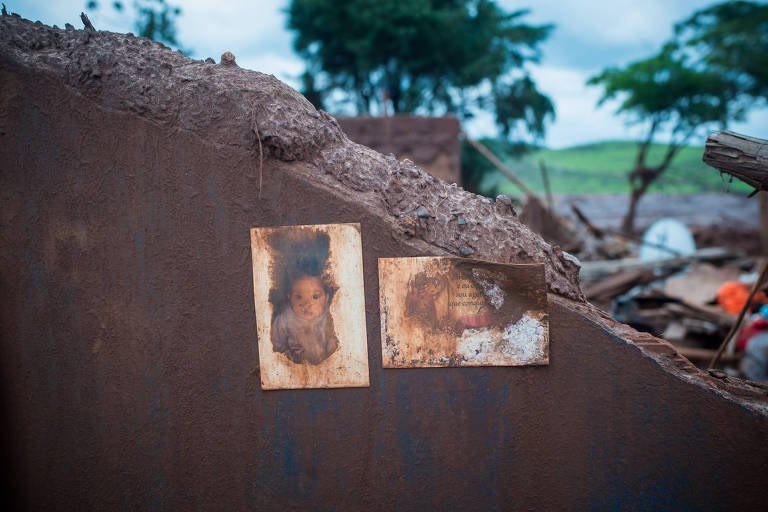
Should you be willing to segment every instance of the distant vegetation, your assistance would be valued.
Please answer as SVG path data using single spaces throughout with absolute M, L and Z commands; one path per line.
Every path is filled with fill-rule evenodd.
M 768 87 L 768 4 L 743 1 L 730 1 L 714 5 L 699 11 L 674 26 L 675 37 L 664 44 L 661 50 L 647 58 L 619 67 L 611 66 L 589 79 L 588 84 L 602 87 L 601 104 L 609 100 L 617 100 L 621 103 L 616 112 L 632 123 L 646 126 L 646 135 L 628 169 L 630 186 L 629 206 L 622 222 L 622 232 L 633 233 L 637 204 L 642 195 L 652 190 L 659 179 L 670 169 L 679 152 L 696 135 L 715 128 L 724 129 L 729 122 L 742 119 L 754 104 L 764 104 Z M 666 130 L 670 133 L 664 156 L 653 161 L 649 151 L 659 133 Z
M 507 11 L 492 0 L 291 0 L 287 9 L 287 27 L 295 33 L 294 48 L 307 64 L 307 72 L 302 76 L 303 92 L 319 109 L 328 100 L 332 109 L 354 106 L 358 115 L 414 113 L 420 115 L 453 115 L 465 120 L 480 111 L 493 113 L 501 137 L 513 142 L 528 138 L 539 139 L 545 134 L 546 122 L 554 116 L 554 106 L 549 98 L 539 91 L 528 70 L 528 64 L 539 62 L 541 44 L 554 28 L 551 24 L 537 25 L 526 23 L 527 9 Z
M 543 194 L 544 188 L 538 161 L 544 160 L 547 169 L 553 194 L 578 193 L 628 193 L 630 189 L 625 170 L 632 167 L 637 154 L 637 141 L 609 141 L 557 150 L 539 149 L 518 158 L 507 156 L 502 158 L 529 187 Z M 652 185 L 649 192 L 680 193 L 686 194 L 725 191 L 748 193 L 752 188 L 736 180 L 729 184 L 725 174 L 722 179 L 716 170 L 702 163 L 703 147 L 686 146 L 681 148 L 667 172 Z M 519 195 L 519 189 L 498 171 L 486 175 L 480 184 L 481 192 L 491 196 L 497 193 Z M 661 161 L 666 151 L 666 145 L 655 144 L 650 147 L 649 162 Z

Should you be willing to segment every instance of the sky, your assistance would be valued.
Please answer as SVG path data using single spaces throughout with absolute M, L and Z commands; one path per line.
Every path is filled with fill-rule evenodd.
M 546 146 L 560 148 L 606 140 L 621 140 L 642 138 L 642 127 L 628 125 L 625 118 L 615 115 L 617 103 L 609 102 L 597 107 L 601 89 L 585 85 L 586 80 L 609 66 L 623 66 L 632 61 L 650 56 L 672 35 L 672 24 L 713 3 L 708 0 L 530 0 L 525 1 L 497 0 L 499 5 L 509 11 L 528 7 L 531 11 L 522 21 L 535 24 L 554 23 L 556 27 L 549 39 L 542 44 L 541 64 L 528 66 L 539 89 L 550 97 L 555 105 L 556 119 L 548 125 L 546 137 L 541 141 Z M 298 88 L 298 77 L 304 70 L 304 62 L 292 51 L 293 34 L 285 28 L 287 0 L 227 0 L 216 2 L 208 0 L 166 0 L 183 10 L 177 21 L 179 43 L 197 59 L 212 57 L 218 62 L 222 52 L 231 51 L 241 67 L 274 75 L 291 86 Z M 67 22 L 82 29 L 78 14 L 84 10 L 86 0 L 4 0 L 8 10 L 29 19 L 61 27 Z M 102 0 L 99 11 L 87 11 L 96 29 L 120 32 L 135 32 L 134 19 L 128 12 L 118 13 L 109 7 L 110 0 Z M 768 140 L 768 107 L 751 112 L 746 121 L 729 125 L 729 129 Z M 490 114 L 480 115 L 463 126 L 472 137 L 494 136 L 495 128 Z M 706 134 L 691 142 L 702 146 Z M 130 6 L 133 0 L 123 0 Z

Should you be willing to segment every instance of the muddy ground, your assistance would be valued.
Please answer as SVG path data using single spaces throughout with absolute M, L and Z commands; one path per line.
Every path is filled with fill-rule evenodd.
M 707 193 L 692 195 L 662 194 L 650 194 L 645 196 L 639 204 L 636 226 L 637 233 L 641 234 L 655 221 L 664 217 L 672 217 L 682 221 L 690 228 L 695 239 L 697 247 L 727 247 L 750 256 L 758 256 L 762 254 L 759 233 L 759 208 L 757 199 L 730 193 Z M 555 195 L 554 200 L 557 213 L 577 222 L 570 203 L 575 203 L 597 227 L 618 230 L 627 208 L 628 196 L 620 194 L 573 194 L 571 195 Z
M 665 217 L 674 217 L 689 226 L 719 226 L 736 230 L 759 229 L 758 203 L 756 199 L 729 193 L 707 193 L 692 195 L 648 194 L 639 201 L 636 227 L 642 229 L 659 219 Z M 555 208 L 558 214 L 574 219 L 570 204 L 574 201 L 591 221 L 599 227 L 618 229 L 628 206 L 628 197 L 624 194 L 575 194 L 555 196 Z

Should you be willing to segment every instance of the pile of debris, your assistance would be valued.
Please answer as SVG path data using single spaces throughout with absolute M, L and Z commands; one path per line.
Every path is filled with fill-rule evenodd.
M 712 246 L 696 249 L 693 240 L 696 232 L 697 245 L 713 240 L 709 229 L 690 230 L 690 250 L 683 251 L 653 240 L 651 226 L 643 238 L 630 237 L 594 226 L 574 203 L 575 221 L 549 214 L 543 217 L 550 219 L 557 218 L 559 231 L 543 230 L 538 231 L 553 243 L 563 243 L 563 249 L 577 256 L 581 262 L 580 280 L 586 297 L 590 302 L 611 313 L 616 320 L 669 341 L 683 355 L 702 368 L 714 367 L 713 361 L 735 375 L 744 369 L 738 370 L 748 341 L 738 334 L 749 330 L 752 337 L 759 336 L 763 329 L 754 329 L 748 326 L 768 326 L 768 306 L 760 313 L 761 309 L 768 301 L 764 292 L 768 284 L 760 280 L 760 271 L 768 262 L 759 257 L 757 233 L 753 233 L 746 250 L 741 246 Z M 745 375 L 752 380 L 768 380 L 768 365 L 762 364 L 761 372 Z M 533 228 L 547 227 L 543 223 Z M 749 297 L 753 286 L 756 292 Z
M 581 260 L 580 281 L 586 297 L 592 303 L 611 313 L 616 320 L 673 343 L 679 353 L 704 369 L 720 367 L 732 375 L 743 375 L 752 380 L 768 382 L 768 305 L 766 273 L 765 247 L 768 243 L 768 207 L 761 196 L 762 231 L 741 231 L 710 226 L 689 229 L 675 219 L 663 219 L 654 224 L 641 239 L 595 225 L 575 203 L 571 203 L 572 219 L 555 214 L 549 191 L 546 203 L 520 181 L 513 172 L 478 143 L 470 140 L 498 168 L 519 185 L 526 196 L 519 219 L 549 242 L 558 246 Z M 760 191 L 768 188 L 768 170 L 758 154 L 767 142 L 722 131 L 708 138 L 704 161 L 724 172 L 740 178 Z
M 722 248 L 706 248 L 686 257 L 676 257 L 648 262 L 636 259 L 583 262 L 582 271 L 585 295 L 591 302 L 611 312 L 615 319 L 642 331 L 648 332 L 672 343 L 680 353 L 701 367 L 710 367 L 725 338 L 729 340 L 718 360 L 727 367 L 739 362 L 744 351 L 736 351 L 738 337 L 732 333 L 742 331 L 749 325 L 765 323 L 762 307 L 766 302 L 763 282 L 756 287 L 760 276 L 756 270 L 766 265 L 758 258 L 748 258 L 737 252 Z M 742 315 L 753 287 L 758 289 Z

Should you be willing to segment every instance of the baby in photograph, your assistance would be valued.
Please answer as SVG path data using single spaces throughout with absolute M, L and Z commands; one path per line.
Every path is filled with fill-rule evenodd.
M 333 321 L 329 312 L 330 290 L 320 277 L 302 274 L 291 283 L 286 304 L 274 320 L 271 331 L 273 347 L 276 352 L 282 353 L 295 363 L 308 363 L 314 365 L 321 363 L 337 350 L 339 345 L 334 330 Z

